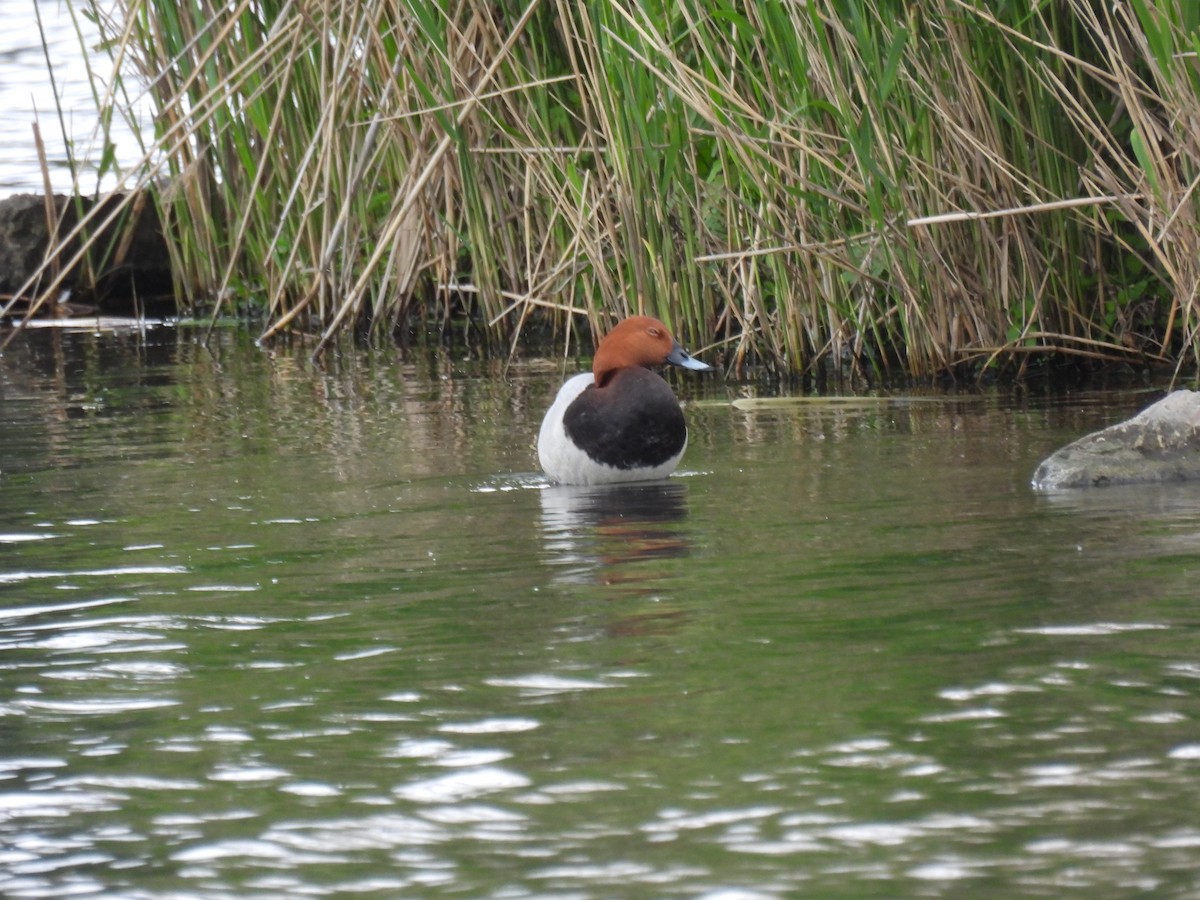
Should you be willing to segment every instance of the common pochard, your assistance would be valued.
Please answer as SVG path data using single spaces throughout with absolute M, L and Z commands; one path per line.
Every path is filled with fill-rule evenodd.
M 563 384 L 541 425 L 538 441 L 538 458 L 545 473 L 558 483 L 583 485 L 661 479 L 675 470 L 687 446 L 687 427 L 681 407 L 666 380 L 648 368 L 666 363 L 701 372 L 713 368 L 689 355 L 660 320 L 642 315 L 625 319 L 603 338 L 595 354 L 592 372 L 576 375 Z

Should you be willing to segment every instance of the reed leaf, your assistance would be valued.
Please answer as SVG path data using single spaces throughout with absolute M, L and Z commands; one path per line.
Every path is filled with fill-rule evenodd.
M 114 13 L 100 18 L 119 73 L 97 96 L 135 99 L 142 84 L 155 107 L 155 146 L 133 180 L 168 177 L 157 198 L 172 236 L 181 291 L 191 300 L 258 306 L 266 317 L 265 338 L 287 331 L 319 335 L 318 350 L 356 324 L 382 335 L 422 320 L 441 328 L 470 324 L 497 346 L 513 347 L 531 323 L 545 323 L 571 346 L 580 330 L 598 332 L 631 311 L 660 315 L 690 343 L 723 348 L 732 367 L 758 363 L 789 371 L 919 375 L 1081 352 L 1145 365 L 1200 360 L 1200 219 L 1195 194 L 1200 178 L 1200 12 L 1183 0 L 993 4 L 982 0 L 810 0 L 806 3 L 517 0 L 325 0 L 321 3 L 117 0 Z

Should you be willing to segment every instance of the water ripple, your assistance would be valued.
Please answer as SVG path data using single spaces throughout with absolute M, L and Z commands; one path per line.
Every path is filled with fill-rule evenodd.
M 531 781 L 523 775 L 497 766 L 480 766 L 438 777 L 416 780 L 393 788 L 393 794 L 399 798 L 419 803 L 434 804 L 457 802 L 492 793 L 530 786 Z
M 444 733 L 473 734 L 492 734 L 522 732 L 538 728 L 541 724 L 535 719 L 520 717 L 497 717 L 484 719 L 472 722 L 447 722 L 438 726 L 437 730 Z
M 325 850 L 346 851 L 379 850 L 440 844 L 448 839 L 450 833 L 444 828 L 425 819 L 393 812 L 308 823 L 283 822 L 269 827 L 263 839 L 295 851 L 316 852 Z
M 40 818 L 44 817 L 63 818 L 89 812 L 114 811 L 120 808 L 121 802 L 127 798 L 123 795 L 109 792 L 82 790 L 46 790 L 0 793 L 0 821 L 24 818 Z
M 170 856 L 174 861 L 188 863 L 208 863 L 232 859 L 273 860 L 286 862 L 290 865 L 312 863 L 347 862 L 345 858 L 330 852 L 330 844 L 321 849 L 326 852 L 315 851 L 304 855 L 297 855 L 292 848 L 286 848 L 271 840 L 257 839 L 231 839 L 194 846 L 177 851 Z
M 280 791 L 302 797 L 317 798 L 339 797 L 344 793 L 338 788 L 323 782 L 307 782 L 294 782 L 280 786 Z
M 1051 636 L 1104 636 L 1131 632 L 1170 629 L 1170 625 L 1158 623 L 1139 623 L 1097 622 L 1091 623 L 1020 628 L 1014 629 L 1015 633 Z
M 0 777 L 7 777 L 9 773 L 50 768 L 60 768 L 68 765 L 67 760 L 59 758 L 21 757 L 0 758 Z
M 114 576 L 143 575 L 184 574 L 189 570 L 185 566 L 158 566 L 124 566 L 98 569 L 72 570 L 21 571 L 0 573 L 0 584 L 19 583 L 34 580 Z
M 55 651 L 87 651 L 102 650 L 109 653 L 144 652 L 149 649 L 156 651 L 187 649 L 185 644 L 165 642 L 162 635 L 128 630 L 119 631 L 82 630 L 73 632 L 54 634 L 35 639 L 25 639 L 17 638 L 0 640 L 0 644 L 11 649 L 25 649 Z M 154 644 L 154 648 L 148 648 L 147 644 Z
M 135 697 L 129 698 L 106 698 L 94 697 L 78 701 L 39 699 L 24 699 L 17 701 L 15 705 L 30 710 L 78 715 L 112 715 L 145 710 L 166 708 L 179 705 L 176 699 Z
M 292 774 L 284 769 L 263 765 L 223 765 L 218 767 L 207 776 L 211 781 L 224 782 L 248 783 L 272 781 L 288 777 Z
M 490 686 L 498 687 L 517 688 L 525 697 L 541 697 L 576 691 L 603 689 L 615 687 L 610 683 L 593 679 L 575 678 L 544 674 L 533 674 L 527 676 L 484 679 L 484 683 Z

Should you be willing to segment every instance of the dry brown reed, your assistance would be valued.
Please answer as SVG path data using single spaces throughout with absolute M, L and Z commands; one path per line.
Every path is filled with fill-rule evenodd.
M 688 341 L 723 348 L 732 367 L 755 361 L 788 372 L 831 365 L 916 377 L 1057 352 L 1142 365 L 1194 365 L 1200 357 L 1200 212 L 1195 195 L 1200 169 L 1200 7 L 1181 0 L 996 5 L 980 0 L 817 0 L 758 3 L 411 0 L 236 0 L 232 3 L 118 0 L 114 14 L 99 18 L 126 84 L 145 83 L 156 112 L 156 142 L 134 180 L 168 176 L 159 195 L 183 298 L 224 308 L 254 300 L 265 311 L 267 339 L 285 330 L 317 335 L 318 351 L 353 324 L 384 334 L 417 318 L 442 325 L 469 319 L 498 346 L 513 346 L 530 321 L 551 323 L 569 348 L 578 322 L 598 331 L 635 310 L 665 317 Z

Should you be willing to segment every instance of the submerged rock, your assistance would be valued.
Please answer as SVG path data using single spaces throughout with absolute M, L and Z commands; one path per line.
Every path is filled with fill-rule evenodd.
M 1200 392 L 1181 390 L 1170 394 L 1131 419 L 1084 437 L 1058 450 L 1039 465 L 1033 476 L 1033 487 L 1041 490 L 1135 483 L 1155 483 L 1200 479 Z

